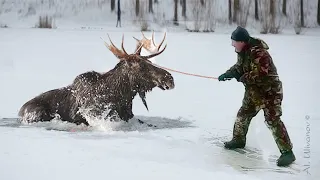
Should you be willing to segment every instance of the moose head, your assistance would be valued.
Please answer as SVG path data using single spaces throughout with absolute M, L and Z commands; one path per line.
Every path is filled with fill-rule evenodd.
M 121 69 L 121 74 L 128 74 L 130 86 L 133 91 L 138 93 L 144 104 L 147 109 L 149 109 L 145 100 L 146 96 L 146 92 L 150 92 L 154 87 L 158 87 L 163 90 L 168 90 L 173 89 L 175 85 L 174 80 L 171 74 L 167 71 L 163 69 L 158 67 L 149 60 L 149 59 L 157 56 L 164 52 L 167 46 L 166 44 L 160 52 L 160 48 L 164 41 L 166 36 L 166 33 L 163 39 L 160 44 L 156 46 L 153 40 L 155 38 L 147 39 L 143 34 L 143 39 L 139 40 L 134 37 L 137 41 L 136 49 L 135 49 L 134 53 L 130 54 L 127 53 L 124 47 L 124 34 L 122 37 L 121 49 L 117 48 L 112 41 L 109 35 L 110 45 L 104 40 L 106 47 L 119 59 L 119 63 L 116 66 L 117 69 Z M 147 55 L 141 55 L 142 48 L 144 48 L 151 53 L 151 42 L 154 47 L 157 47 L 155 52 L 153 49 L 153 54 Z

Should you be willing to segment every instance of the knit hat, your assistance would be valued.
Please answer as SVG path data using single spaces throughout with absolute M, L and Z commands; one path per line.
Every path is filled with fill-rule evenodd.
M 241 41 L 248 42 L 250 37 L 250 36 L 247 30 L 246 29 L 239 26 L 236 28 L 237 29 L 233 31 L 231 37 L 232 40 L 237 41 Z

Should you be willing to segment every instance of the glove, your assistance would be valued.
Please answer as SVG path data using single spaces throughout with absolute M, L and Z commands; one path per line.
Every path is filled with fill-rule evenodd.
M 218 77 L 218 80 L 221 81 L 231 80 L 233 77 L 226 73 L 223 74 Z

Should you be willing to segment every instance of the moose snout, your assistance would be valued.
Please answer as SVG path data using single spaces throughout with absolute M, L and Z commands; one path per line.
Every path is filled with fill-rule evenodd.
M 167 90 L 173 89 L 175 86 L 174 80 L 172 76 L 170 75 L 166 75 L 163 81 L 162 82 L 163 88 Z

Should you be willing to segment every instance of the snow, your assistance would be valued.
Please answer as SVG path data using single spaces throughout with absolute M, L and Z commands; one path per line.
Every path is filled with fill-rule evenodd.
M 81 27 L 83 28 L 92 27 L 96 28 L 101 27 L 115 27 L 117 18 L 116 5 L 115 10 L 111 12 L 110 0 L 22 0 L 0 0 L 0 26 L 27 28 L 33 27 L 38 23 L 39 17 L 47 15 L 53 17 L 55 26 L 59 28 L 67 28 Z M 222 27 L 230 27 L 228 17 L 228 1 L 222 0 L 211 0 L 212 6 L 212 14 L 206 15 L 207 10 L 197 10 L 193 11 L 194 1 L 187 1 L 187 18 L 182 17 L 182 7 L 178 5 L 178 18 L 180 26 L 175 28 L 172 24 L 174 13 L 174 1 L 168 0 L 158 0 L 158 3 L 153 3 L 154 14 L 148 14 L 148 0 L 140 0 L 140 11 L 143 15 L 142 19 L 137 18 L 135 14 L 135 0 L 121 0 L 121 12 L 122 26 L 127 28 L 133 25 L 135 29 L 140 28 L 139 21 L 146 20 L 150 29 L 161 30 L 164 25 L 176 29 L 183 29 L 192 26 L 199 13 L 202 15 L 205 21 L 213 20 L 217 25 L 218 31 Z M 300 1 L 298 0 L 287 1 L 287 16 L 281 15 L 282 1 L 278 3 L 277 16 L 280 20 L 281 27 L 280 30 L 287 29 L 293 29 L 296 15 L 299 14 L 298 9 L 295 8 Z M 304 2 L 304 16 L 305 26 L 311 28 L 319 27 L 316 20 L 318 0 L 309 0 Z M 260 24 L 254 18 L 254 1 L 250 0 L 242 0 L 243 5 L 245 10 L 249 9 L 247 28 L 251 28 L 260 31 Z
M 57 121 L 19 126 L 10 119 L 0 119 L 0 177 L 7 180 L 74 179 L 99 179 L 103 178 L 132 179 L 214 179 L 290 179 L 319 179 L 320 175 L 316 168 L 320 166 L 320 147 L 315 138 L 320 135 L 320 115 L 318 106 L 320 85 L 318 66 L 320 39 L 320 30 L 306 30 L 302 35 L 296 36 L 293 30 L 277 35 L 263 35 L 252 33 L 253 36 L 258 36 L 267 42 L 284 86 L 283 114 L 282 118 L 289 132 L 297 159 L 296 164 L 300 172 L 294 175 L 264 170 L 244 172 L 239 169 L 239 165 L 261 166 L 275 168 L 275 164 L 269 164 L 265 161 L 252 162 L 241 155 L 233 154 L 211 143 L 212 138 L 226 136 L 230 138 L 234 120 L 242 101 L 244 90 L 243 85 L 234 80 L 225 82 L 180 74 L 172 72 L 176 85 L 175 89 L 167 91 L 155 89 L 147 95 L 149 111 L 147 111 L 139 98 L 134 99 L 133 111 L 139 118 L 161 127 L 157 129 L 144 128 L 134 122 L 127 124 L 97 123 L 95 127 L 87 128 Z M 88 71 L 106 72 L 115 66 L 118 61 L 115 57 L 104 45 L 100 37 L 107 39 L 107 32 L 115 44 L 119 47 L 123 33 L 125 37 L 125 49 L 133 53 L 136 43 L 132 36 L 142 38 L 141 34 L 130 27 L 118 29 L 113 26 L 100 29 L 62 28 L 54 29 L 14 28 L 0 29 L 0 47 L 1 51 L 0 62 L 0 118 L 15 118 L 23 103 L 41 93 L 51 89 L 68 85 L 78 74 Z M 156 58 L 156 63 L 162 66 L 186 72 L 217 77 L 236 62 L 236 55 L 230 41 L 230 29 L 221 29 L 215 33 L 195 33 L 168 31 L 166 42 L 168 46 L 164 53 Z M 264 123 L 262 110 L 253 120 L 248 133 L 248 146 L 263 150 L 265 156 L 272 155 L 280 156 L 270 133 Z M 166 29 L 155 32 L 155 41 L 160 42 Z M 144 32 L 147 37 L 151 37 L 151 32 Z
M 244 173 L 236 168 L 234 159 L 221 148 L 210 144 L 210 138 L 218 136 L 231 136 L 231 131 L 237 110 L 240 106 L 244 90 L 242 85 L 234 80 L 226 82 L 189 76 L 172 72 L 176 83 L 175 89 L 168 91 L 157 89 L 146 95 L 150 111 L 146 110 L 138 97 L 134 101 L 133 113 L 149 122 L 160 125 L 160 129 L 148 129 L 140 128 L 134 123 L 127 125 L 113 125 L 109 123 L 103 123 L 87 131 L 80 127 L 58 122 L 19 127 L 5 125 L 8 120 L 1 120 L 0 176 L 4 179 L 86 179 L 90 178 L 95 179 L 105 177 L 123 179 L 127 178 L 142 179 L 192 179 L 196 177 L 203 179 L 222 178 L 231 179 L 268 179 L 273 178 L 286 179 L 317 178 L 320 174 L 315 170 L 319 165 L 320 145 L 314 140 L 319 134 L 320 114 L 319 114 L 317 93 L 320 89 L 318 75 L 317 59 L 320 55 L 318 50 L 320 39 L 319 32 L 299 36 L 287 34 L 281 35 L 253 35 L 264 39 L 271 47 L 270 52 L 273 57 L 284 85 L 283 120 L 287 127 L 294 145 L 294 149 L 301 172 L 297 175 L 263 171 Z M 23 103 L 42 92 L 69 84 L 77 74 L 91 70 L 104 72 L 112 68 L 118 61 L 114 56 L 103 44 L 100 37 L 106 38 L 106 32 L 119 47 L 123 33 L 125 37 L 125 47 L 129 53 L 134 51 L 135 41 L 131 36 L 142 37 L 140 33 L 128 30 L 107 32 L 103 30 L 25 29 L 0 29 L 1 69 L 0 73 L 1 91 L 0 117 L 17 117 L 17 112 Z M 217 77 L 235 63 L 236 56 L 230 42 L 228 34 L 220 33 L 203 34 L 180 32 L 167 32 L 166 42 L 168 46 L 164 53 L 156 58 L 159 65 L 187 72 Z M 248 145 L 263 150 L 265 154 L 280 155 L 270 133 L 263 122 L 263 115 L 261 111 L 252 122 L 248 135 Z M 237 164 L 245 164 L 247 160 L 239 155 Z M 155 38 L 160 41 L 163 32 L 155 32 Z M 310 162 L 309 176 L 305 169 Z M 149 38 L 152 33 L 145 33 Z M 304 51 L 300 47 L 308 47 Z M 310 154 L 304 152 L 310 149 Z

